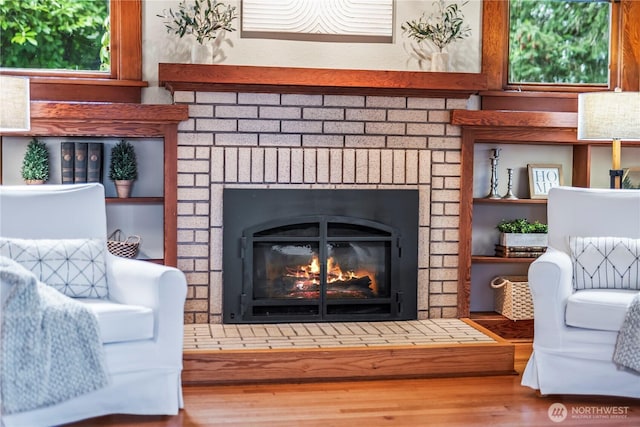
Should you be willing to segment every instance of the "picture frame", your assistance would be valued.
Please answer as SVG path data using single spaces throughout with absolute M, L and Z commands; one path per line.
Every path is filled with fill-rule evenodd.
M 546 199 L 551 188 L 563 185 L 563 179 L 562 164 L 528 164 L 527 166 L 528 172 L 530 196 L 531 199 Z
M 252 38 L 334 42 L 367 43 L 393 43 L 393 38 L 395 0 L 365 0 L 332 2 L 328 8 L 316 0 L 241 0 L 241 38 Z
M 622 188 L 629 189 L 640 189 L 640 167 L 629 167 L 624 169 L 622 180 Z

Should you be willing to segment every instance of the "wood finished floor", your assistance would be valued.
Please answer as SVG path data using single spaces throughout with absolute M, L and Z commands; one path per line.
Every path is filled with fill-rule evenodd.
M 111 415 L 68 425 L 75 427 L 113 426 L 124 427 L 184 427 L 239 426 L 262 427 L 271 426 L 366 427 L 389 426 L 539 426 L 555 425 L 566 426 L 585 426 L 592 425 L 621 426 L 640 425 L 640 400 L 606 397 L 556 396 L 539 397 L 534 390 L 520 386 L 520 375 L 368 381 L 349 381 L 244 385 L 188 386 L 184 388 L 185 408 L 178 415 L 169 417 Z M 530 343 L 516 344 L 515 361 L 516 369 L 521 372 L 531 351 Z M 547 413 L 553 403 L 562 403 L 567 409 L 569 416 L 561 423 L 552 422 Z M 615 409 L 620 415 L 614 417 L 601 414 Z M 593 413 L 599 411 L 601 415 L 585 415 L 589 411 Z

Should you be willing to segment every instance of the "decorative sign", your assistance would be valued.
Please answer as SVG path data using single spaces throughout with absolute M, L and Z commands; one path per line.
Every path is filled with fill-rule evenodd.
M 530 198 L 535 199 L 546 199 L 550 189 L 557 186 L 563 185 L 562 165 L 558 164 L 529 164 L 528 169 L 530 193 Z
M 320 41 L 392 43 L 393 30 L 393 0 L 242 0 L 242 37 L 257 38 L 273 38 Z

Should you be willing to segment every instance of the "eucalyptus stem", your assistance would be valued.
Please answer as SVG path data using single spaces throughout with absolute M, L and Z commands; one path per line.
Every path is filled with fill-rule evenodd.
M 460 5 L 456 3 L 452 3 L 446 6 L 444 0 L 438 0 L 432 4 L 437 5 L 438 9 L 437 13 L 426 16 L 425 12 L 419 19 L 405 22 L 401 27 L 406 34 L 410 38 L 416 39 L 418 43 L 425 41 L 431 42 L 441 53 L 450 43 L 469 37 L 471 34 L 470 26 L 464 24 L 464 16 L 462 9 L 468 2 L 467 0 Z
M 194 0 L 193 4 L 187 5 L 186 0 L 180 2 L 176 11 L 171 9 L 165 10 L 163 14 L 155 16 L 165 19 L 164 23 L 168 33 L 173 33 L 177 35 L 181 38 L 187 35 L 193 35 L 196 39 L 198 43 L 203 44 L 208 41 L 217 38 L 220 32 L 227 31 L 231 32 L 236 30 L 232 27 L 232 22 L 237 18 L 236 7 L 212 0 Z

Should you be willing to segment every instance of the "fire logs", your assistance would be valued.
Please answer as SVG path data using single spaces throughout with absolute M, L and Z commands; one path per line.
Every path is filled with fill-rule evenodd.
M 328 283 L 326 289 L 327 296 L 331 298 L 371 298 L 375 296 L 373 291 L 370 289 L 371 279 L 367 276 L 362 277 L 355 277 L 344 280 L 334 280 Z M 318 298 L 320 289 L 319 280 L 315 278 L 307 279 L 296 277 L 284 277 L 286 292 L 286 297 L 301 298 Z

